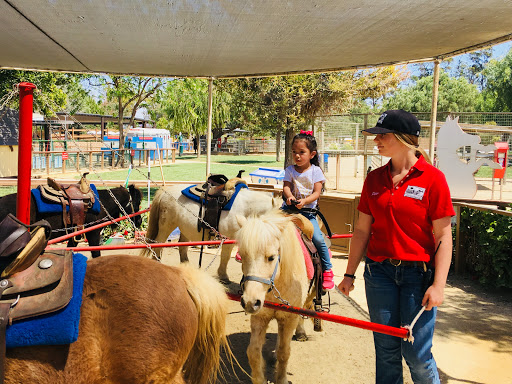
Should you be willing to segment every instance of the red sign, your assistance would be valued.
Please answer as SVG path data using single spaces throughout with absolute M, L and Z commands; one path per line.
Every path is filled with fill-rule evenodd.
M 495 169 L 494 172 L 493 177 L 499 179 L 503 179 L 505 175 L 506 170 L 508 161 L 508 151 L 509 147 L 508 142 L 495 142 L 496 149 L 494 155 L 494 161 L 501 165 L 502 169 Z
M 135 150 L 131 150 L 131 156 L 135 156 Z
M 68 158 L 69 157 L 67 152 L 62 152 L 62 160 L 67 160 Z

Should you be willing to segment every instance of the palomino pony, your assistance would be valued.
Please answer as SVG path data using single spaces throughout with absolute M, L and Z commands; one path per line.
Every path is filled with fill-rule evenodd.
M 189 241 L 202 241 L 202 231 L 198 230 L 198 216 L 200 204 L 188 198 L 181 193 L 183 186 L 176 185 L 159 189 L 152 203 L 150 212 L 146 238 L 150 241 L 161 243 L 166 242 L 169 235 L 178 226 L 180 231 L 180 242 Z M 250 190 L 246 188 L 242 188 L 236 197 L 231 209 L 227 211 L 222 211 L 219 223 L 219 232 L 229 238 L 234 238 L 235 234 L 240 228 L 236 218 L 237 214 L 244 217 L 261 214 L 270 210 L 273 206 L 273 198 L 269 194 Z M 227 266 L 234 244 L 222 245 L 220 264 L 218 270 L 218 276 L 221 281 L 230 282 L 227 273 Z M 180 262 L 188 262 L 188 247 L 179 247 Z M 161 254 L 162 248 L 155 248 L 158 258 Z M 150 251 L 145 248 L 141 254 L 147 256 Z
M 118 255 L 94 259 L 88 262 L 84 284 L 78 340 L 70 345 L 40 346 L 7 349 L 5 383 L 58 384 L 125 383 L 180 384 L 186 383 L 195 384 L 215 383 L 220 361 L 220 349 L 224 348 L 231 355 L 225 333 L 228 300 L 222 285 L 213 278 L 200 270 L 188 266 L 170 267 L 149 259 L 135 256 Z
M 296 314 L 270 309 L 263 306 L 265 300 L 278 303 L 284 302 L 294 306 L 311 307 L 315 289 L 308 295 L 308 281 L 304 257 L 296 232 L 294 223 L 298 219 L 275 210 L 259 217 L 237 217 L 241 228 L 236 237 L 241 257 L 243 274 L 241 303 L 246 312 L 251 315 L 251 334 L 250 343 L 247 350 L 253 384 L 267 383 L 264 374 L 264 362 L 262 356 L 262 348 L 265 341 L 266 330 L 270 320 L 276 319 L 278 324 L 278 337 L 276 349 L 277 364 L 274 383 L 279 384 L 288 384 L 287 375 L 287 365 L 290 355 L 290 345 L 294 331 L 297 330 L 297 336 L 305 335 L 302 319 Z
M 108 190 L 97 190 L 102 206 L 99 214 L 93 214 L 91 211 L 86 213 L 84 221 L 85 227 L 94 223 L 108 220 L 108 216 L 105 209 L 111 217 L 116 218 L 120 217 L 122 213 L 119 206 L 112 197 Z M 122 186 L 109 190 L 118 201 L 125 211 L 129 214 L 139 211 L 142 198 L 142 193 L 136 186 L 130 185 L 128 189 Z M 50 213 L 39 213 L 33 196 L 31 194 L 31 205 L 30 209 L 31 219 L 31 224 L 43 219 L 48 221 L 52 228 L 52 238 L 58 237 L 66 235 L 62 212 Z M 17 194 L 11 194 L 0 198 L 0 221 L 10 213 L 16 216 L 16 204 Z M 101 228 L 86 233 L 85 235 L 90 246 L 98 246 L 100 243 Z M 132 219 L 137 227 L 140 227 L 142 220 L 141 216 L 136 216 Z M 68 240 L 67 247 L 75 247 L 77 243 L 74 238 Z M 91 253 L 93 258 L 100 256 L 100 251 L 92 251 Z M 68 231 L 73 233 L 73 228 Z

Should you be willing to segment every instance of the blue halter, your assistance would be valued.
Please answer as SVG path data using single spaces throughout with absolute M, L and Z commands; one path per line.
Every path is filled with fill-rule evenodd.
M 263 284 L 269 285 L 269 288 L 267 292 L 271 292 L 274 287 L 274 282 L 276 274 L 277 274 L 278 268 L 280 261 L 280 255 L 278 255 L 278 259 L 275 266 L 273 273 L 270 279 L 266 279 L 256 276 L 250 275 L 246 276 L 244 275 L 241 280 L 240 284 L 243 292 L 244 288 L 244 283 L 247 281 L 254 281 L 259 282 Z

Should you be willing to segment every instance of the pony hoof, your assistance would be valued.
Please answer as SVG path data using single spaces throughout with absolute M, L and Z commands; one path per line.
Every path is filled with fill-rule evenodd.
M 308 336 L 304 333 L 302 335 L 302 333 L 300 334 L 295 334 L 292 338 L 293 340 L 301 342 L 304 342 L 308 340 Z
M 226 285 L 226 286 L 231 284 L 231 280 L 230 282 L 229 278 L 219 278 L 220 283 L 224 285 Z

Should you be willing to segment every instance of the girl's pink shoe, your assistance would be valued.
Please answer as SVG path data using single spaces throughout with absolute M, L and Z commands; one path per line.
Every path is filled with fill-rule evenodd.
M 242 262 L 242 260 L 240 255 L 237 251 L 235 258 L 236 261 L 240 263 Z
M 327 270 L 323 272 L 323 281 L 322 288 L 325 290 L 330 290 L 334 289 L 335 285 L 333 279 L 334 275 L 332 269 L 331 270 Z

